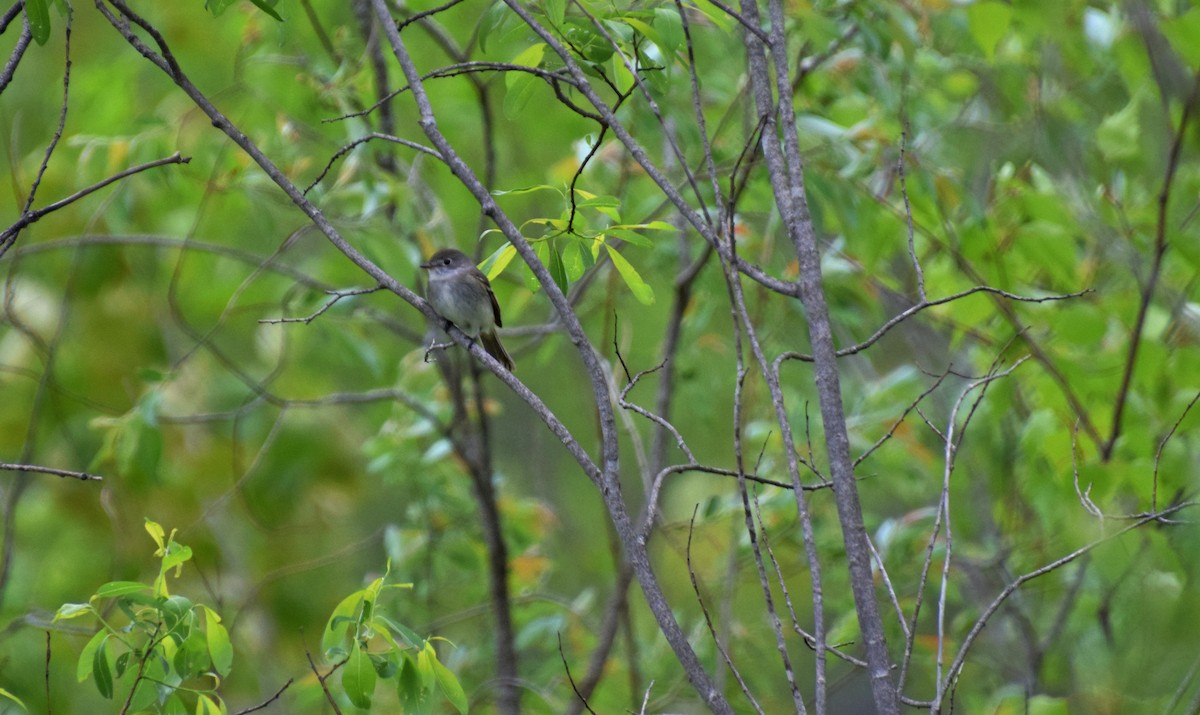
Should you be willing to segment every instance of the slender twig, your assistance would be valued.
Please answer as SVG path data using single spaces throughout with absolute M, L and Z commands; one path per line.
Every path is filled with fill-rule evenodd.
M 694 508 L 689 524 L 688 535 L 685 552 L 687 569 L 695 596 L 705 621 L 706 626 L 713 641 L 725 664 L 734 677 L 742 691 L 752 706 L 759 715 L 766 715 L 754 697 L 740 672 L 734 664 L 727 650 L 718 637 L 710 614 L 703 598 L 697 576 L 691 560 L 692 549 L 691 548 L 696 516 L 699 508 L 698 503 Z
M 234 715 L 243 715 L 265 709 L 280 698 L 284 692 L 293 684 L 294 678 L 289 678 L 271 697 L 259 704 L 242 710 L 237 711 Z
M 1088 513 L 1103 521 L 1105 516 L 1090 497 L 1091 483 L 1085 489 L 1081 488 L 1080 481 L 1078 451 L 1078 420 L 1072 431 L 1071 451 L 1072 457 L 1072 466 L 1073 486 L 1079 502 Z
M 81 199 L 90 194 L 109 185 L 140 172 L 170 164 L 186 164 L 190 162 L 190 157 L 182 157 L 178 152 L 171 156 L 135 166 L 115 174 L 99 182 L 80 190 L 69 196 L 39 209 L 24 212 L 13 224 L 0 233 L 0 257 L 5 252 L 20 231 L 47 215 Z
M 922 401 L 936 390 L 950 373 L 947 369 L 941 373 L 934 382 L 912 401 L 881 437 L 854 460 L 853 465 L 856 468 L 892 437 L 910 413 L 915 410 Z M 776 364 L 778 365 L 778 358 Z
M 914 226 L 911 205 L 907 187 L 906 168 L 905 170 L 908 129 L 908 121 L 906 107 L 902 102 L 902 110 L 901 121 L 904 128 L 901 134 L 897 167 L 906 220 L 908 252 L 912 263 L 916 282 L 918 298 L 920 302 L 926 302 L 927 298 L 924 275 L 914 242 Z
M 297 318 L 284 318 L 262 319 L 257 321 L 261 324 L 274 324 L 301 323 L 307 325 L 326 312 L 343 299 L 349 297 L 373 293 L 384 288 L 378 285 L 370 288 L 354 289 L 342 291 L 326 291 L 333 297 L 327 301 L 318 309 L 305 317 Z
M 1150 510 L 1156 512 L 1158 501 L 1159 472 L 1162 454 L 1168 442 L 1175 434 L 1190 411 L 1200 400 L 1200 392 L 1198 392 L 1189 402 L 1168 432 L 1160 441 L 1155 453 L 1154 461 Z
M 73 21 L 73 8 L 68 3 L 64 34 L 65 38 L 64 47 L 65 59 L 64 63 L 62 99 L 57 124 L 51 139 L 46 148 L 22 210 L 22 215 L 28 214 L 35 199 L 39 187 L 64 131 L 69 105 L 70 72 L 72 65 L 70 53 Z M 4 243 L 3 237 L 0 237 L 0 244 Z
M 103 481 L 103 477 L 85 472 L 59 469 L 37 465 L 8 463 L 0 462 L 0 470 L 34 473 L 41 473 L 48 474 L 65 478 L 71 478 L 83 481 Z
M 1031 303 L 1042 303 L 1075 299 L 1092 293 L 1093 289 L 1085 289 L 1077 292 L 1036 297 L 1019 295 L 986 285 L 978 285 L 944 297 L 920 302 L 908 308 L 886 321 L 867 339 L 859 343 L 836 351 L 837 358 L 857 354 L 874 344 L 895 327 L 918 313 L 930 308 L 953 302 L 978 293 L 987 293 L 1009 301 Z M 796 360 L 813 363 L 814 359 L 811 354 L 792 352 L 781 355 L 777 360 Z
M 427 18 L 445 11 L 464 1 L 462 0 L 449 0 L 440 5 L 430 9 L 416 13 L 401 20 L 396 23 L 397 30 L 401 31 L 410 24 L 421 21 Z
M 558 649 L 565 673 L 570 684 L 577 698 L 591 715 L 597 715 L 588 702 L 586 697 L 577 686 L 574 679 L 571 674 L 570 667 L 563 650 L 561 632 L 558 632 L 557 639 Z
M 44 683 L 45 681 L 46 711 L 47 715 L 52 715 L 51 685 L 50 683 L 51 661 L 51 633 L 48 629 L 45 634 L 46 647 L 45 652 Z
M 341 715 L 341 711 L 332 693 L 326 684 L 326 680 L 336 671 L 348 662 L 348 657 L 333 665 L 327 673 L 323 675 L 320 673 L 309 651 L 306 646 L 305 653 L 311 672 L 317 677 L 318 683 L 332 709 L 337 715 Z
M 423 145 L 409 140 L 378 132 L 374 132 L 354 140 L 340 148 L 331 156 L 322 170 L 302 192 L 306 195 L 324 179 L 337 160 L 349 153 L 359 146 L 363 144 L 376 139 L 402 145 L 441 160 L 441 156 L 435 151 Z

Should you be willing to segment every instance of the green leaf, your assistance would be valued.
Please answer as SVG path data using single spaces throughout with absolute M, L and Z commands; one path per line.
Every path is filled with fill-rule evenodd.
M 991 59 L 1000 40 L 1007 34 L 1012 18 L 1013 10 L 1009 4 L 990 0 L 973 4 L 967 7 L 968 28 L 972 37 L 983 51 L 986 58 Z
M 354 647 L 351 651 L 348 662 L 342 667 L 342 685 L 347 696 L 355 706 L 364 709 L 370 709 L 376 682 L 377 674 L 368 654 L 361 647 Z
M 274 8 L 275 0 L 250 0 L 252 3 L 275 20 L 282 22 L 283 19 Z
M 618 53 L 614 53 L 610 62 L 611 77 L 618 92 L 623 93 L 628 93 L 635 83 L 635 79 L 625 62 L 622 55 Z
M 566 0 L 545 0 L 545 10 L 548 18 L 554 27 L 559 27 L 564 22 L 567 4 Z
M 615 226 L 606 229 L 605 233 L 619 238 L 633 245 L 641 247 L 652 248 L 654 244 L 651 240 L 628 228 Z
M 568 287 L 568 282 L 566 272 L 558 245 L 552 242 L 550 249 L 550 262 L 549 267 L 552 278 L 562 293 L 566 294 Z
M 685 39 L 682 22 L 678 12 L 675 7 L 667 8 L 655 8 L 655 16 L 652 24 L 659 32 L 665 46 L 661 46 L 663 50 L 672 53 L 678 50 L 683 46 Z
M 173 542 L 168 547 L 168 553 L 163 559 L 161 568 L 164 574 L 172 568 L 176 569 L 176 576 L 178 578 L 182 564 L 192 558 L 193 553 L 190 547 Z
M 187 715 L 187 709 L 176 693 L 172 693 L 167 699 L 163 706 L 161 711 L 162 715 Z
M 1200 64 L 1200 44 L 1197 40 L 1200 36 L 1200 7 L 1193 7 L 1179 17 L 1159 21 L 1159 27 L 1170 42 L 1173 49 L 1182 56 L 1188 66 L 1195 67 Z
M 504 101 L 504 114 L 510 119 L 514 119 L 527 104 L 543 81 L 540 77 L 532 73 L 517 71 L 510 71 L 505 74 L 505 81 L 507 90 Z M 521 52 L 512 60 L 512 64 L 535 68 L 540 65 L 546 47 L 545 43 L 535 43 Z
M 98 588 L 93 598 L 112 598 L 122 596 L 127 594 L 143 592 L 150 590 L 149 586 L 140 582 L 130 581 L 114 581 L 105 584 Z
M 405 655 L 401 663 L 399 675 L 397 679 L 397 695 L 403 712 L 407 715 L 425 715 L 432 712 L 432 688 L 424 682 L 416 664 L 411 656 Z
M 221 623 L 219 615 L 209 607 L 203 606 L 206 619 L 206 626 L 205 631 L 208 650 L 214 667 L 221 676 L 226 676 L 231 670 L 233 655 L 233 650 L 227 630 Z
M 160 552 L 164 547 L 164 542 L 165 532 L 161 526 L 157 523 L 146 518 L 144 525 L 145 530 L 149 533 L 156 543 Z
M 654 301 L 654 294 L 652 289 L 642 278 L 635 268 L 616 250 L 606 244 L 605 246 L 614 265 L 638 301 L 645 305 L 651 305 Z
M 501 30 L 503 26 L 511 16 L 505 3 L 498 0 L 491 5 L 481 18 L 478 30 L 478 41 L 481 52 L 486 52 L 487 40 L 492 33 Z
M 100 646 L 110 635 L 107 630 L 101 630 L 95 633 L 83 649 L 77 662 L 77 668 L 76 675 L 78 682 L 83 682 L 91 674 L 94 663 L 94 657 L 95 653 Z
M 724 32 L 729 32 L 732 28 L 734 21 L 725 11 L 717 7 L 709 0 L 695 0 L 690 3 L 685 3 L 685 5 L 690 5 L 696 9 L 715 25 Z
M 1111 161 L 1133 158 L 1140 153 L 1141 147 L 1139 139 L 1141 131 L 1140 114 L 1144 91 L 1138 90 L 1125 107 L 1103 119 L 1096 131 L 1096 143 L 1104 157 Z
M 209 696 L 205 694 L 199 694 L 196 707 L 196 715 L 225 715 L 225 710 L 223 702 L 219 705 Z
M 4 697 L 14 702 L 23 709 L 28 710 L 28 709 L 21 699 L 6 689 L 0 687 L 0 697 Z
M 44 45 L 48 41 L 50 30 L 50 23 L 47 0 L 25 0 L 25 12 L 33 39 L 40 45 Z
M 468 702 L 464 690 L 455 675 L 437 659 L 435 654 L 432 660 L 432 664 L 439 688 L 455 708 L 463 715 L 467 715 L 468 709 Z
M 52 621 L 67 620 L 83 615 L 94 612 L 90 603 L 68 603 L 60 606 Z
M 158 684 L 152 680 L 146 678 L 137 681 L 132 695 L 129 699 L 129 706 L 128 711 L 139 713 L 149 711 L 149 708 L 158 700 Z
M 344 647 L 346 638 L 350 635 L 350 624 L 357 623 L 357 618 L 364 596 L 364 591 L 360 590 L 353 593 L 344 598 L 334 610 L 327 624 L 322 640 L 322 650 L 328 655 L 332 648 Z
M 92 661 L 92 674 L 98 691 L 105 699 L 112 699 L 114 691 L 112 669 L 106 652 L 107 636 L 99 642 L 95 649 Z
M 495 190 L 491 193 L 495 196 L 513 196 L 548 190 L 553 191 L 560 191 L 557 187 L 546 184 L 538 184 L 520 188 L 505 190 Z
M 377 617 L 377 621 L 384 623 L 391 631 L 400 636 L 406 645 L 413 648 L 418 648 L 423 644 L 424 640 L 417 633 L 407 626 L 393 620 L 386 616 L 381 615 Z
M 495 279 L 501 274 L 511 261 L 516 254 L 515 246 L 507 242 L 498 249 L 480 264 L 480 269 L 484 271 L 490 281 Z
M 235 0 L 206 0 L 205 5 L 214 17 L 219 17 Z

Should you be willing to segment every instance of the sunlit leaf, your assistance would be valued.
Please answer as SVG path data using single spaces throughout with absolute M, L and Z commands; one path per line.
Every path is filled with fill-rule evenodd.
M 997 0 L 984 0 L 970 5 L 966 9 L 969 29 L 973 38 L 989 59 L 993 56 L 998 43 L 1008 32 L 1013 12 L 1011 6 Z
M 231 669 L 233 657 L 233 648 L 227 630 L 220 621 L 220 617 L 211 609 L 205 606 L 204 611 L 206 618 L 205 634 L 208 649 L 214 668 L 223 676 L 228 675 Z
M 434 656 L 431 660 L 439 688 L 446 697 L 462 715 L 467 715 L 468 709 L 468 702 L 464 691 L 456 676 Z
M 544 81 L 535 74 L 519 71 L 510 71 L 505 74 L 506 91 L 504 103 L 505 116 L 511 119 L 516 117 L 526 105 Z M 546 48 L 545 43 L 535 43 L 518 54 L 511 62 L 515 65 L 536 68 L 540 65 Z
M 377 678 L 377 674 L 367 653 L 361 648 L 356 647 L 351 650 L 349 658 L 341 670 L 341 680 L 343 688 L 351 702 L 357 707 L 365 709 L 370 709 Z
M 480 269 L 484 271 L 489 280 L 495 280 L 505 269 L 516 255 L 516 247 L 507 242 L 494 252 L 479 265 Z
M 616 250 L 611 247 L 606 246 L 610 258 L 628 287 L 638 301 L 645 305 L 651 305 L 654 301 L 654 294 L 652 289 L 642 278 L 636 269 Z

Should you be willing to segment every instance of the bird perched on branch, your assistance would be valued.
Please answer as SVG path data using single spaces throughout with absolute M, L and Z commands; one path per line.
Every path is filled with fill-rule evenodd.
M 486 351 L 509 370 L 513 371 L 514 363 L 497 336 L 495 329 L 502 326 L 500 308 L 488 279 L 467 255 L 456 249 L 442 249 L 433 254 L 427 262 L 419 265 L 429 273 L 427 299 L 436 313 L 473 339 L 478 339 Z

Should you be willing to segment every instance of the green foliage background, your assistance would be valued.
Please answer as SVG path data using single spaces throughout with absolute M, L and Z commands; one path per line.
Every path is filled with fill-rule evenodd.
M 59 604 L 84 600 L 104 581 L 151 579 L 156 569 L 144 519 L 178 530 L 195 555 L 174 590 L 221 613 L 237 654 L 221 692 L 232 710 L 262 702 L 292 677 L 281 712 L 321 712 L 324 697 L 306 664 L 335 605 L 384 571 L 414 587 L 387 597 L 398 621 L 447 639 L 437 649 L 479 712 L 490 709 L 492 659 L 483 546 L 469 484 L 434 422 L 376 391 L 400 390 L 445 418 L 449 410 L 437 370 L 422 360 L 423 318 L 384 291 L 345 299 L 308 324 L 261 321 L 310 315 L 329 299 L 323 290 L 372 286 L 161 73 L 129 48 L 88 2 L 73 8 L 68 115 L 35 209 L 134 164 L 180 152 L 191 162 L 140 173 L 27 227 L 0 262 L 5 292 L 0 327 L 0 458 L 99 473 L 103 484 L 4 473 L 11 574 L 0 593 L 0 686 L 44 712 L 44 630 L 53 632 L 50 689 L 54 712 L 106 712 L 113 707 L 68 668 L 92 633 L 79 621 L 49 624 Z M 1025 304 L 983 292 L 927 310 L 840 364 L 855 453 L 896 430 L 858 469 L 866 519 L 906 613 L 911 613 L 943 477 L 943 435 L 954 401 L 975 375 L 1034 355 L 990 387 L 972 415 L 950 484 L 955 545 L 946 604 L 951 655 L 982 609 L 1009 581 L 1127 525 L 1122 517 L 1196 496 L 1198 410 L 1187 411 L 1199 391 L 1200 122 L 1186 126 L 1161 228 L 1167 246 L 1140 337 L 1131 333 L 1152 271 L 1170 151 L 1200 70 L 1200 10 L 1181 2 L 796 2 L 786 4 L 795 52 L 820 59 L 798 82 L 794 102 L 838 345 L 860 343 L 917 298 L 898 164 L 902 143 L 915 246 L 930 299 L 984 284 L 1027 297 L 1089 292 L 1073 300 Z M 1136 529 L 1020 589 L 973 648 L 955 694 L 961 712 L 1031 712 L 1170 712 L 1197 697 L 1198 533 L 1184 510 L 1181 523 Z M 615 270 L 587 237 L 619 225 L 675 220 L 662 196 L 608 135 L 577 185 L 600 199 L 579 211 L 576 236 L 562 235 L 568 184 L 599 127 L 559 106 L 546 84 L 498 71 L 474 76 L 487 87 L 492 134 L 482 122 L 477 89 L 463 75 L 426 81 L 441 129 L 479 172 L 493 151 L 497 199 L 580 294 L 578 311 L 600 353 L 639 371 L 657 364 L 679 260 L 699 253 L 699 238 L 657 230 L 606 233 L 643 282 Z M 274 5 L 282 23 L 244 2 L 215 16 L 202 2 L 138 3 L 197 84 L 302 187 L 314 181 L 338 148 L 365 134 L 374 118 L 347 117 L 377 100 L 351 3 L 314 0 Z M 576 673 L 584 668 L 614 576 L 614 546 L 593 487 L 525 405 L 497 384 L 488 391 L 527 711 L 562 712 L 573 698 L 557 645 Z M 731 653 L 768 713 L 790 701 L 762 609 L 733 480 L 691 473 L 670 481 L 654 552 L 668 595 L 710 669 L 720 670 L 684 564 L 689 518 L 699 504 L 691 557 L 707 603 L 736 644 Z M 421 257 L 446 244 L 489 255 L 502 247 L 467 192 L 429 156 L 373 141 L 340 159 L 310 194 L 347 238 L 399 280 L 417 286 Z M 725 285 L 715 260 L 701 275 L 685 314 L 673 420 L 703 462 L 731 467 L 735 354 Z M 0 160 L 9 169 L 0 217 L 16 220 L 52 135 L 61 104 L 65 16 L 51 3 L 48 42 L 32 46 L 0 100 Z M 705 3 L 689 7 L 705 115 L 724 182 L 754 130 L 737 25 Z M 630 646 L 618 645 L 592 704 L 600 713 L 637 708 L 651 680 L 651 711 L 695 709 L 697 701 L 635 594 Z M 658 47 L 662 67 L 645 78 L 692 165 L 700 158 L 676 5 L 584 4 L 592 13 Z M 596 432 L 576 353 L 562 334 L 506 336 L 522 378 L 579 435 Z M 450 39 L 476 59 L 531 64 L 529 29 L 471 0 L 436 16 Z M 739 253 L 777 277 L 797 275 L 762 168 L 753 173 L 737 206 Z M 853 642 L 857 634 L 832 500 L 813 494 L 832 643 Z M 762 487 L 763 521 L 803 624 L 811 618 L 805 562 L 791 494 Z M 773 409 L 761 377 L 747 379 L 743 429 L 757 473 L 787 480 Z M 750 288 L 751 309 L 770 355 L 808 348 L 800 303 Z M 550 308 L 518 259 L 494 280 L 507 327 L 543 324 Z M 820 466 L 822 438 L 808 364 L 787 362 L 782 373 L 794 429 L 808 428 Z M 926 590 L 907 695 L 932 696 L 937 602 Z M 663 129 L 637 94 L 620 115 L 657 161 L 667 154 Z M 425 72 L 451 63 L 437 40 L 415 24 L 402 33 Z M 852 713 L 865 680 L 834 660 L 834 705 Z M 393 102 L 398 135 L 423 142 L 411 102 L 404 93 Z M 598 39 L 570 10 L 562 27 L 585 55 Z M 1139 344 L 1120 429 L 1112 425 L 1132 340 Z M 632 440 L 625 441 L 626 495 L 636 503 L 642 484 Z M 791 648 L 802 680 L 811 679 L 811 652 L 794 636 Z M 955 372 L 896 428 L 903 411 L 952 366 Z M 630 398 L 650 407 L 657 379 L 649 376 Z M 1076 479 L 1107 518 L 1089 515 L 1072 485 Z M 891 610 L 884 610 L 895 655 L 904 637 Z

